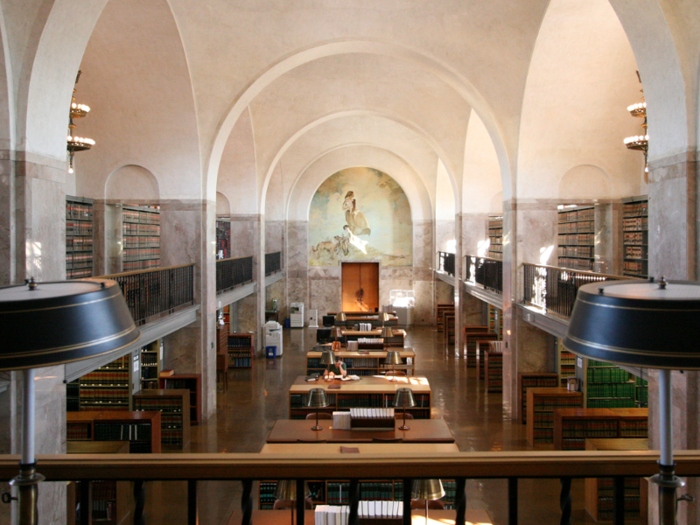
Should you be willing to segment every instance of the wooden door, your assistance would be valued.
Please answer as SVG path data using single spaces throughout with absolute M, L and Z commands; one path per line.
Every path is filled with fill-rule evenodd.
M 379 263 L 344 263 L 342 265 L 342 311 L 347 312 L 357 312 L 361 311 L 372 312 L 377 312 L 379 308 Z

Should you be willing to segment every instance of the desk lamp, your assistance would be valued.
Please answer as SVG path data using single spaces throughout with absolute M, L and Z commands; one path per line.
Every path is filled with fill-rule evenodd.
M 275 501 L 289 501 L 296 502 L 297 496 L 297 485 L 296 480 L 284 479 L 286 480 L 278 480 L 274 495 Z M 304 499 L 310 497 L 311 493 L 307 482 L 304 482 Z M 296 505 L 294 502 L 291 506 L 291 525 L 294 525 L 294 509 Z
M 406 424 L 406 408 L 416 406 L 412 391 L 410 388 L 405 387 L 403 388 L 399 388 L 396 392 L 393 401 L 393 407 L 403 407 L 403 425 L 398 430 L 406 431 L 411 429 Z
M 396 371 L 395 369 L 395 365 L 403 363 L 400 356 L 400 352 L 395 350 L 389 350 L 385 359 L 385 364 L 392 365 L 392 372 L 393 372 L 391 381 L 395 381 L 395 375 Z
M 347 321 L 347 317 L 345 313 L 341 312 L 336 315 L 335 320 L 337 322 L 345 323 Z
M 22 450 L 19 475 L 9 482 L 19 490 L 19 520 L 22 525 L 35 525 L 38 521 L 38 485 L 45 477 L 36 472 L 35 443 L 35 369 L 81 360 L 116 351 L 137 341 L 140 336 L 127 307 L 119 287 L 115 281 L 94 279 L 37 283 L 33 279 L 23 285 L 0 287 L 0 331 L 3 335 L 3 343 L 0 347 L 0 370 L 23 370 Z
M 446 494 L 440 479 L 419 479 L 413 481 L 411 498 L 419 500 L 425 500 L 425 513 L 426 525 L 428 522 L 428 505 L 429 501 L 439 500 Z
M 659 369 L 660 461 L 660 472 L 651 479 L 659 486 L 659 522 L 663 525 L 675 525 L 676 489 L 685 483 L 675 476 L 673 459 L 672 424 L 671 369 L 700 369 L 700 282 L 667 281 L 662 277 L 657 283 L 651 277 L 648 282 L 633 280 L 586 284 L 579 289 L 564 344 L 569 351 L 592 359 L 618 364 Z
M 321 388 L 314 388 L 309 391 L 309 396 L 307 404 L 308 407 L 316 408 L 316 425 L 311 430 L 318 431 L 322 430 L 322 428 L 318 422 L 318 418 L 319 408 L 326 407 L 330 404 L 329 403 L 325 390 Z
M 322 353 L 320 360 L 320 364 L 324 366 L 326 370 L 328 366 L 329 365 L 334 364 L 335 360 L 334 354 L 332 350 L 324 350 Z M 324 372 L 325 374 L 325 369 Z M 322 377 L 323 379 L 323 374 Z

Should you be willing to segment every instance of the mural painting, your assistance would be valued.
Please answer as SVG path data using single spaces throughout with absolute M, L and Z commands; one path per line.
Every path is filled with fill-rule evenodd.
M 342 261 L 378 261 L 385 266 L 410 266 L 412 262 L 412 225 L 410 207 L 406 195 L 393 178 L 383 172 L 369 168 L 360 167 L 344 169 L 334 174 L 321 184 L 311 202 L 309 220 L 309 266 L 337 266 Z

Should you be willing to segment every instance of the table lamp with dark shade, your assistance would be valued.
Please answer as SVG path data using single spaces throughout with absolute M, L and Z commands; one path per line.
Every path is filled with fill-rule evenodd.
M 318 431 L 322 430 L 322 428 L 318 422 L 318 418 L 319 408 L 327 407 L 329 403 L 325 390 L 321 388 L 314 388 L 309 391 L 307 405 L 309 407 L 316 408 L 316 425 L 311 430 Z
M 297 481 L 293 479 L 285 479 L 283 480 L 278 480 L 274 495 L 275 501 L 290 502 L 294 502 L 290 505 L 291 511 L 291 525 L 294 525 L 294 509 L 296 505 L 297 493 Z M 307 482 L 304 482 L 304 497 L 305 499 L 311 496 L 310 489 Z
M 413 481 L 411 498 L 415 500 L 425 500 L 425 513 L 426 525 L 428 522 L 428 509 L 429 501 L 433 501 L 438 500 L 444 497 L 446 493 L 440 479 L 418 479 Z
M 666 281 L 663 277 L 658 281 L 611 281 L 584 285 L 579 289 L 566 336 L 563 345 L 572 352 L 593 359 L 617 364 L 659 369 L 660 472 L 651 479 L 659 486 L 659 522 L 663 525 L 675 525 L 676 489 L 684 484 L 674 473 L 672 426 L 671 370 L 700 369 L 700 282 Z
M 392 365 L 392 377 L 389 381 L 395 381 L 395 366 L 398 364 L 402 364 L 401 356 L 399 351 L 393 350 L 389 350 L 391 351 L 387 351 L 387 355 L 385 359 L 385 364 Z
M 406 424 L 406 408 L 415 406 L 415 402 L 411 388 L 398 388 L 394 396 L 393 403 L 394 408 L 403 407 L 403 425 L 398 430 L 406 431 L 411 429 Z
M 0 331 L 3 335 L 3 344 L 0 348 L 0 370 L 23 370 L 22 454 L 19 475 L 9 483 L 19 489 L 19 520 L 22 525 L 38 524 L 37 498 L 38 494 L 38 483 L 44 479 L 36 470 L 35 445 L 35 369 L 86 359 L 116 351 L 137 341 L 141 337 L 130 314 L 118 285 L 115 281 L 95 279 L 36 283 L 32 280 L 25 284 L 0 288 Z

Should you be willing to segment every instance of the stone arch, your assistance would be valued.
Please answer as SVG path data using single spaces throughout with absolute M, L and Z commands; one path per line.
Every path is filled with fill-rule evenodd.
M 157 202 L 160 196 L 158 181 L 154 175 L 147 169 L 141 166 L 135 165 L 124 165 L 110 174 L 105 185 L 105 200 L 110 201 L 133 202 L 145 202 L 152 201 Z
M 362 53 L 383 55 L 409 61 L 430 71 L 445 82 L 464 98 L 480 115 L 493 139 L 498 154 L 504 186 L 510 189 L 511 181 L 509 156 L 513 154 L 507 147 L 498 126 L 486 101 L 469 81 L 451 67 L 435 58 L 392 43 L 363 40 L 364 41 L 349 41 L 327 42 L 286 57 L 270 67 L 251 83 L 248 89 L 233 103 L 231 108 L 221 123 L 210 154 L 206 186 L 208 195 L 215 191 L 220 159 L 228 136 L 240 115 L 257 94 L 285 73 L 308 62 L 324 57 L 349 53 Z M 271 173 L 267 173 L 263 184 L 267 183 Z M 264 191 L 259 198 L 264 204 Z M 452 184 L 456 184 L 453 176 Z
M 610 179 L 607 173 L 599 167 L 585 164 L 576 166 L 570 169 L 561 177 L 558 188 L 559 198 L 563 200 L 576 199 L 609 199 L 611 196 L 611 188 Z
M 227 197 L 222 193 L 217 191 L 216 198 L 216 213 L 217 217 L 222 216 L 230 216 L 231 212 L 230 203 Z

